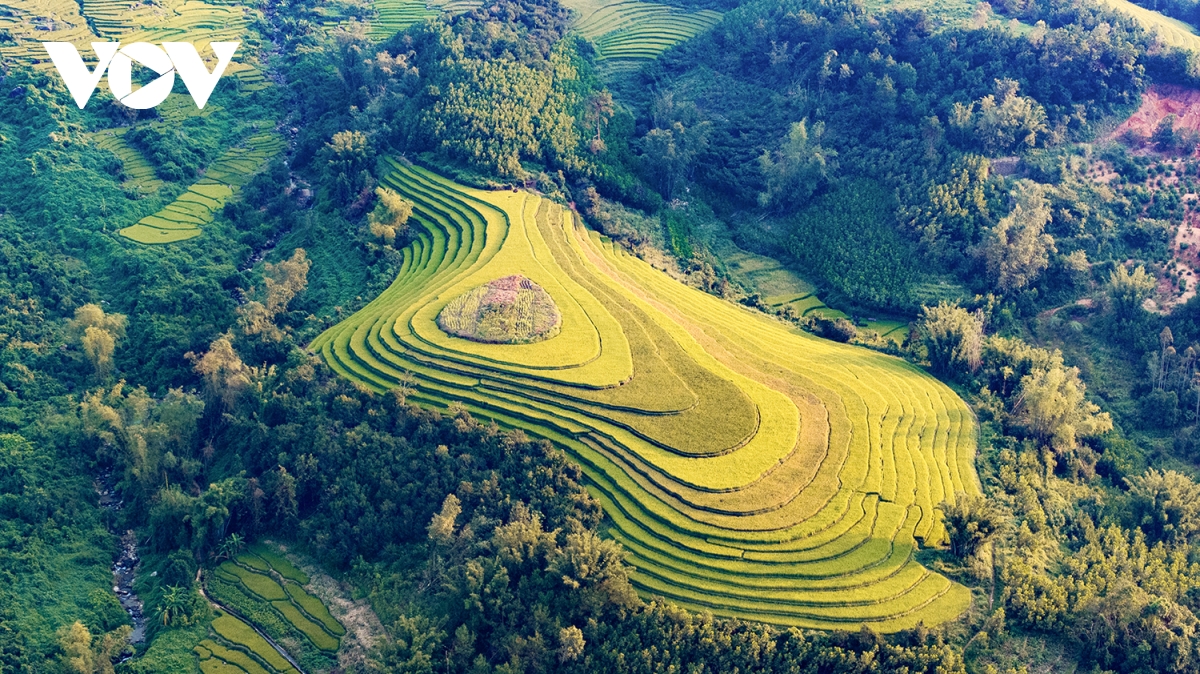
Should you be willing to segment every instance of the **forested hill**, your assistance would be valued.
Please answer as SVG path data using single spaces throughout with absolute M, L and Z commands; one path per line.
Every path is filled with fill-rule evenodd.
M 1200 490 L 1195 480 L 1200 419 L 1200 240 L 1192 235 L 1200 174 L 1195 53 L 1150 28 L 1195 20 L 1192 6 L 1041 0 L 920 7 L 822 0 L 559 4 L 555 1 L 266 3 L 13 3 L 0 7 L 0 492 L 0 674 L 11 672 L 866 672 L 1200 672 Z M 591 312 L 628 333 L 630 383 L 665 362 L 652 376 L 687 382 L 633 407 L 528 375 L 545 363 L 521 363 L 511 381 L 492 381 L 493 362 L 343 322 L 383 308 L 404 286 L 472 266 L 506 225 L 467 185 L 530 203 L 528 232 L 547 232 L 547 212 L 559 213 L 586 247 L 548 238 L 565 276 L 539 287 L 564 311 Z M 864 410 L 847 469 L 818 484 L 845 506 L 790 523 L 810 537 L 775 541 L 762 525 L 775 511 L 709 494 L 620 449 L 622 442 L 667 465 L 704 443 L 664 400 L 718 394 L 759 433 L 762 419 L 792 419 L 761 432 L 774 442 L 809 423 L 788 404 Z M 86 43 L 92 37 L 191 35 L 239 32 L 251 67 L 223 80 L 202 114 L 178 88 L 159 110 L 131 111 L 103 91 L 82 111 L 34 48 L 41 33 Z M 876 587 L 942 587 L 937 597 L 852 594 L 843 601 L 729 600 L 685 609 L 654 595 L 654 568 L 690 577 L 703 597 L 763 592 L 752 576 L 773 560 L 811 566 L 805 591 L 835 587 L 850 564 Z M 132 621 L 113 592 L 113 567 L 132 543 L 142 558 L 132 588 L 145 607 L 146 639 L 130 644 Z M 731 557 L 729 540 L 628 534 L 727 521 L 757 516 Z M 800 330 L 820 336 L 820 386 L 793 370 Z M 901 623 L 947 590 L 963 600 L 936 625 Z M 870 605 L 907 602 L 887 636 L 871 631 Z M 788 629 L 777 616 L 818 614 L 851 630 Z M 862 361 L 910 382 L 874 397 Z M 723 299 L 720 310 L 677 312 L 670 302 L 718 302 L 675 282 Z M 599 480 L 584 454 L 631 468 Z M 584 285 L 601 300 L 574 309 L 561 298 Z M 320 356 L 308 347 L 335 325 L 345 333 Z M 587 433 L 599 418 L 620 431 L 620 443 Z M 919 478 L 912 503 L 882 496 Z M 721 323 L 730 311 L 757 327 L 743 332 Z M 950 461 L 950 426 L 966 459 Z M 839 491 L 854 470 L 866 487 Z M 916 381 L 954 404 L 917 394 Z M 649 395 L 635 383 L 611 395 Z M 887 520 L 896 537 L 871 536 Z

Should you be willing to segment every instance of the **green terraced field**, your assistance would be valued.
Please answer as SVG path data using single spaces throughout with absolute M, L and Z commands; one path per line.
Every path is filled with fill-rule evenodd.
M 245 41 L 255 11 L 242 5 L 209 3 L 198 0 L 163 0 L 152 3 L 120 0 L 7 0 L 0 9 L 0 30 L 7 30 L 16 42 L 0 46 L 0 59 L 46 68 L 52 67 L 40 43 L 44 41 L 72 42 L 81 50 L 88 50 L 90 42 L 118 40 L 126 44 L 139 41 L 158 43 L 166 41 L 192 41 L 204 55 L 207 43 L 214 41 Z M 240 62 L 246 56 L 244 47 L 236 57 Z
M 444 14 L 457 14 L 482 6 L 482 0 L 374 0 L 370 6 L 374 11 L 374 16 L 365 17 L 368 37 L 374 40 L 383 41 L 414 24 Z M 331 4 L 318 9 L 324 17 L 322 23 L 328 27 L 345 26 L 350 20 L 344 9 Z
M 428 8 L 424 0 L 375 0 L 372 4 L 377 13 L 377 17 L 371 21 L 368 34 L 372 39 L 383 40 L 415 23 L 437 16 L 441 12 Z
M 721 14 L 711 10 L 690 11 L 671 6 L 635 0 L 597 5 L 586 0 L 574 0 L 563 3 L 580 15 L 575 28 L 581 35 L 595 44 L 601 60 L 607 67 L 619 69 L 637 67 L 639 62 L 655 58 L 668 48 L 693 37 L 716 25 L 721 20 Z
M 789 305 L 798 316 L 820 315 L 829 318 L 850 318 L 846 313 L 829 307 L 817 296 L 815 287 L 775 259 L 747 252 L 730 243 L 721 245 L 716 252 L 732 279 L 739 282 L 751 292 L 758 292 L 766 305 L 778 309 Z M 873 332 L 876 336 L 901 344 L 907 335 L 908 321 L 869 316 L 861 318 L 858 327 L 862 336 L 869 337 Z
M 128 131 L 128 127 L 101 131 L 90 134 L 91 141 L 97 147 L 110 151 L 121 160 L 126 178 L 125 184 L 142 192 L 149 193 L 156 192 L 164 184 L 156 175 L 154 168 L 143 156 L 139 151 L 129 145 L 123 138 L 124 134 Z
M 217 616 L 211 623 L 212 630 L 222 643 L 201 644 L 197 651 L 203 671 L 260 674 L 251 667 L 243 667 L 244 658 L 227 652 L 229 650 L 235 651 L 257 664 L 269 674 L 298 674 L 296 669 L 277 651 L 248 625 L 237 618 L 217 609 Z M 210 663 L 206 669 L 204 663 Z
M 202 233 L 202 226 L 212 221 L 215 212 L 220 209 L 237 188 L 244 184 L 275 155 L 284 149 L 284 140 L 271 130 L 257 133 L 245 139 L 241 145 L 229 149 L 208 168 L 203 179 L 193 185 L 173 202 L 154 214 L 143 218 L 133 225 L 118 231 L 123 236 L 141 244 L 166 244 L 195 238 Z
M 225 596 L 244 594 L 254 604 L 273 611 L 301 635 L 316 648 L 327 653 L 336 652 L 346 631 L 321 601 L 300 587 L 310 579 L 288 560 L 265 544 L 256 544 L 247 552 L 237 555 L 235 559 L 224 562 L 212 572 L 207 591 L 219 602 Z M 231 619 L 223 622 L 221 627 L 214 621 L 214 630 L 224 641 L 234 645 L 241 644 L 240 651 L 254 656 L 257 662 L 272 671 L 278 671 L 278 663 L 270 660 L 253 646 L 254 641 L 237 625 L 246 626 L 231 616 L 225 616 Z M 252 674 L 245 661 L 238 659 L 238 654 L 223 653 L 220 644 L 206 643 L 197 652 L 202 662 L 215 657 L 225 666 L 236 666 Z M 237 634 L 243 634 L 242 642 L 235 639 Z M 272 634 L 278 642 L 282 635 Z M 236 586 L 241 592 L 232 591 Z M 230 604 L 232 610 L 237 604 Z
M 409 399 L 440 409 L 458 400 L 475 415 L 556 443 L 584 468 L 588 488 L 605 508 L 607 534 L 626 546 L 638 590 L 716 614 L 819 629 L 851 629 L 865 623 L 882 632 L 940 623 L 957 617 L 972 600 L 969 591 L 914 561 L 917 546 L 943 544 L 945 534 L 936 505 L 960 492 L 980 493 L 974 466 L 976 426 L 969 408 L 949 388 L 901 359 L 812 337 L 771 318 L 684 286 L 583 227 L 571 211 L 528 192 L 471 190 L 428 171 L 394 162 L 381 182 L 415 204 L 411 222 L 417 233 L 394 285 L 359 312 L 320 336 L 310 345 L 339 373 L 379 392 L 395 386 L 411 372 L 417 388 Z M 446 304 L 467 289 L 517 272 L 541 285 L 563 311 L 561 334 L 536 344 L 482 344 L 440 333 L 433 319 Z

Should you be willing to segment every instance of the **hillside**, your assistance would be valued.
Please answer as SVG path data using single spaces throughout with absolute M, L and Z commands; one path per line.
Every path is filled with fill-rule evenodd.
M 918 539 L 936 545 L 946 538 L 935 505 L 980 490 L 973 466 L 976 428 L 970 412 L 952 391 L 899 359 L 810 337 L 673 281 L 579 226 L 574 215 L 557 204 L 524 192 L 480 192 L 395 162 L 383 182 L 415 203 L 414 216 L 422 229 L 404 255 L 402 274 L 383 295 L 311 344 L 342 374 L 380 391 L 412 381 L 411 399 L 442 408 L 459 401 L 475 415 L 556 443 L 583 465 L 590 489 L 613 522 L 608 532 L 630 551 L 635 586 L 702 611 L 820 629 L 869 623 L 884 631 L 951 620 L 966 608 L 970 593 L 911 560 Z M 539 344 L 489 345 L 448 337 L 433 322 L 447 301 L 477 285 L 509 274 L 522 274 L 548 290 L 564 313 L 562 334 Z

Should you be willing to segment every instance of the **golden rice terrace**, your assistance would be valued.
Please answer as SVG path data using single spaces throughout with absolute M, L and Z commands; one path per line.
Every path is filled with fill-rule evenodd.
M 460 400 L 473 414 L 554 442 L 583 467 L 589 490 L 605 507 L 607 534 L 625 545 L 637 589 L 693 609 L 778 624 L 827 629 L 853 629 L 865 623 L 883 632 L 952 620 L 970 603 L 970 591 L 914 561 L 918 544 L 940 544 L 946 536 L 935 506 L 961 492 L 980 493 L 974 466 L 976 426 L 969 408 L 951 389 L 904 361 L 872 351 L 815 338 L 768 317 L 680 284 L 582 226 L 572 212 L 530 192 L 472 190 L 423 170 L 394 163 L 383 183 L 415 203 L 413 221 L 420 234 L 404 251 L 403 269 L 389 290 L 311 345 L 340 373 L 380 392 L 413 378 L 415 402 L 439 408 Z M 439 328 L 439 315 L 498 279 L 527 279 L 551 299 L 561 326 L 543 340 L 496 343 L 460 337 Z

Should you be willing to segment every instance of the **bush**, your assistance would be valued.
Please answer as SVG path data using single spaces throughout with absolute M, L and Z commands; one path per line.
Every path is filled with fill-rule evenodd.
M 1157 428 L 1172 428 L 1178 423 L 1179 415 L 1178 395 L 1175 391 L 1159 390 L 1151 393 L 1141 400 L 1142 413 L 1145 424 Z
M 845 318 L 841 318 L 831 319 L 820 315 L 813 317 L 814 330 L 820 336 L 831 340 L 845 343 L 850 341 L 857 336 L 857 332 L 856 328 L 852 322 Z

